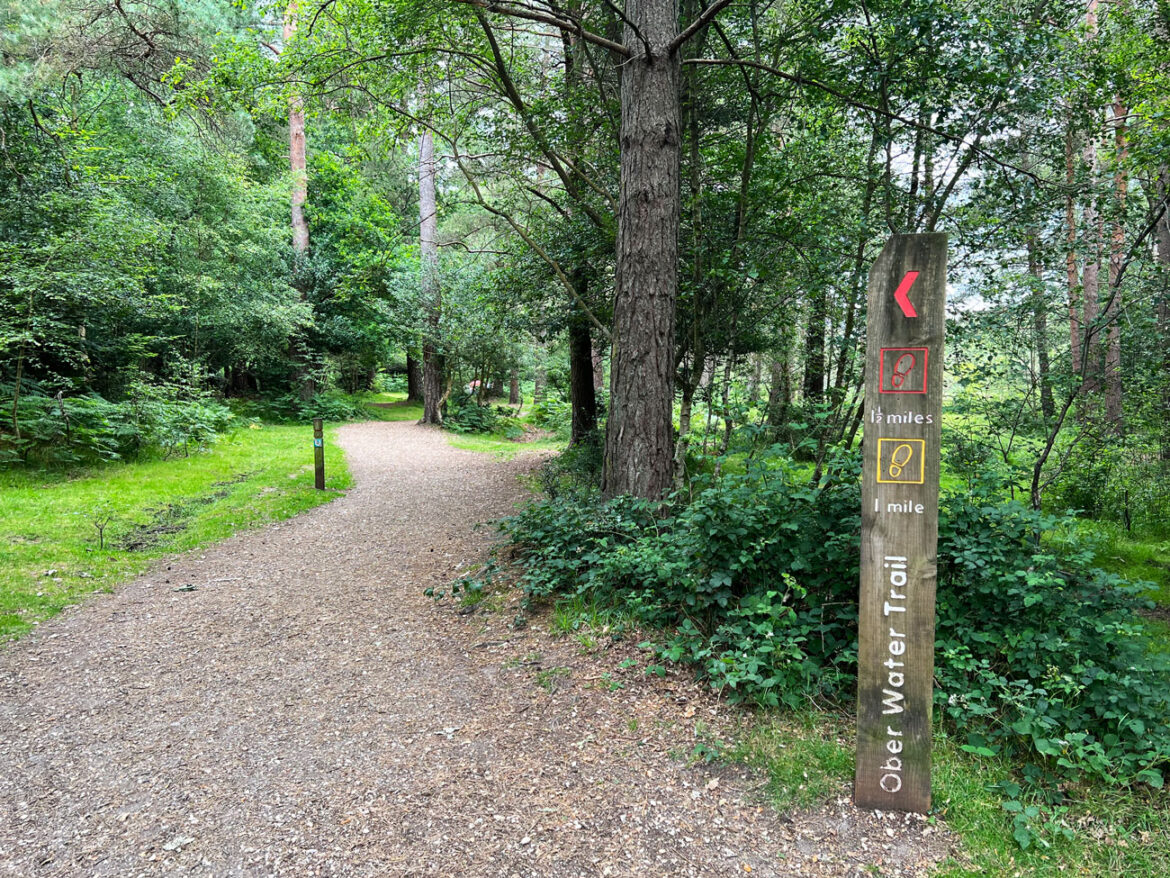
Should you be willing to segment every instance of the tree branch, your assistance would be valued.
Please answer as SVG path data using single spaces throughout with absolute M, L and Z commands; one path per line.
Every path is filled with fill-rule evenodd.
M 525 7 L 520 7 L 491 0 L 454 0 L 457 2 L 478 7 L 485 10 L 517 18 L 544 23 L 575 34 L 584 40 L 606 48 L 625 57 L 629 57 L 631 53 L 627 47 L 586 30 L 576 23 L 569 21 Z
M 816 88 L 841 99 L 851 106 L 869 112 L 900 122 L 912 128 L 934 134 L 950 142 L 968 146 L 976 154 L 999 166 L 1030 178 L 1042 185 L 1046 182 L 1031 171 L 1016 166 L 997 158 L 986 150 L 968 143 L 965 138 L 957 136 L 893 112 L 876 107 L 827 84 L 796 74 L 788 73 L 770 65 L 748 60 L 710 59 L 683 59 L 682 64 L 713 66 L 745 66 L 759 69 L 795 84 Z
M 668 45 L 666 52 L 669 55 L 673 54 L 697 33 L 709 24 L 721 10 L 730 4 L 733 0 L 717 0 L 708 7 Z

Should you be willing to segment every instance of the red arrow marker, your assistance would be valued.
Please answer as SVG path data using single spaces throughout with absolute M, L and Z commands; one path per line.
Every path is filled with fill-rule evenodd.
M 894 293 L 894 298 L 907 318 L 916 318 L 918 315 L 913 305 L 910 301 L 907 294 L 919 275 L 919 271 L 908 271 L 897 288 Z

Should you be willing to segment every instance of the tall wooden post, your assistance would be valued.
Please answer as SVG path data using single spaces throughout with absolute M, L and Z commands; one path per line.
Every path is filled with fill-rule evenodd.
M 323 420 L 319 418 L 314 418 L 313 424 L 314 465 L 315 477 L 315 488 L 320 491 L 325 489 L 323 433 Z
M 925 812 L 930 808 L 930 762 L 943 349 L 945 326 L 947 235 L 895 235 L 887 243 L 869 274 L 863 479 L 858 692 L 858 739 L 854 801 L 859 807 Z

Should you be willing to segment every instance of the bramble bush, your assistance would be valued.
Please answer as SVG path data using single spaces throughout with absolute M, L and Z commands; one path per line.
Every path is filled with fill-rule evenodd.
M 524 590 L 532 598 L 578 595 L 617 606 L 662 631 L 661 657 L 686 663 L 732 698 L 770 706 L 846 702 L 855 693 L 860 507 L 860 458 L 851 452 L 829 456 L 820 485 L 809 485 L 808 472 L 774 448 L 765 458 L 749 461 L 744 474 L 701 475 L 692 484 L 688 500 L 664 508 L 626 497 L 603 503 L 593 491 L 570 490 L 531 504 L 501 525 L 519 552 Z M 937 712 L 965 736 L 969 752 L 1010 755 L 1038 787 L 1057 790 L 1063 781 L 1089 774 L 1115 784 L 1161 785 L 1170 755 L 1170 664 L 1151 650 L 1138 613 L 1141 589 L 1093 567 L 1092 553 L 1080 544 L 1041 538 L 1056 531 L 1060 520 L 1009 500 L 996 485 L 976 484 L 970 492 L 945 496 L 940 517 L 936 688 Z

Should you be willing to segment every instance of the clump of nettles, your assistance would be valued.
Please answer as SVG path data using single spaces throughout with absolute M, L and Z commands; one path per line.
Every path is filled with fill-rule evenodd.
M 604 503 L 596 495 L 571 490 L 531 504 L 501 525 L 517 548 L 523 586 L 532 598 L 580 594 L 618 607 L 664 632 L 661 655 L 688 664 L 731 698 L 771 706 L 848 702 L 856 686 L 858 549 L 860 526 L 859 457 L 847 453 L 831 460 L 819 486 L 809 486 L 807 472 L 780 455 L 750 462 L 746 473 L 699 477 L 686 500 L 670 509 L 625 497 Z M 1009 756 L 1038 787 L 1057 789 L 1061 782 L 1092 775 L 1113 784 L 1162 786 L 1170 754 L 1170 663 L 1152 650 L 1140 620 L 1141 587 L 1094 568 L 1092 553 L 1082 545 L 1042 538 L 1059 530 L 1060 520 L 1006 499 L 992 486 L 943 497 L 940 525 L 936 674 L 937 710 L 976 754 Z

